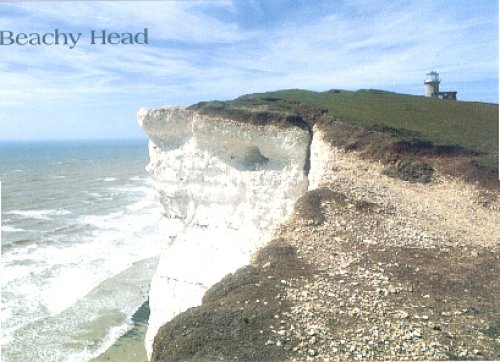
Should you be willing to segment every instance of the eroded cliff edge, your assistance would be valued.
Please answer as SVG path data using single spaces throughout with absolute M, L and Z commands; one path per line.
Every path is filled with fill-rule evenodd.
M 307 172 L 309 159 L 310 133 L 306 125 L 297 117 L 277 116 L 273 122 L 262 122 L 258 114 L 239 120 L 200 114 L 196 111 L 180 107 L 171 107 L 149 110 L 141 109 L 138 114 L 139 123 L 150 138 L 150 162 L 147 168 L 153 178 L 162 208 L 162 216 L 160 220 L 160 236 L 165 239 L 165 248 L 150 287 L 149 302 L 151 312 L 146 340 L 148 355 L 152 353 L 152 342 L 160 326 L 188 308 L 199 305 L 206 290 L 227 274 L 248 263 L 252 254 L 268 240 L 274 228 L 292 212 L 295 201 L 308 190 Z
M 206 291 L 201 305 L 179 314 L 161 328 L 154 341 L 153 359 L 163 361 L 184 360 L 220 360 L 337 359 L 447 359 L 451 358 L 498 359 L 499 323 L 497 272 L 499 265 L 496 221 L 499 212 L 498 181 L 470 166 L 471 152 L 458 148 L 401 142 L 386 134 L 355 127 L 325 116 L 324 112 L 305 108 L 300 116 L 273 115 L 267 112 L 253 112 L 201 105 L 190 107 L 196 119 L 209 119 L 235 124 L 284 130 L 295 127 L 312 135 L 303 167 L 308 171 L 308 192 L 305 187 L 292 213 L 272 233 L 268 230 L 259 246 L 272 240 L 256 252 L 248 265 L 226 276 Z M 265 163 L 268 158 L 257 145 L 259 157 L 250 157 Z M 152 131 L 152 154 L 156 153 L 155 142 L 161 144 Z M 228 165 L 232 157 L 218 159 L 231 168 L 242 167 Z M 252 172 L 265 172 L 253 161 Z

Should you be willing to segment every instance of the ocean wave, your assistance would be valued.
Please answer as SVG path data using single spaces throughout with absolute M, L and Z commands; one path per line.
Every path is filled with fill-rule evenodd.
M 26 230 L 13 227 L 5 225 L 2 225 L 1 230 L 3 232 L 21 232 L 26 231 Z
M 98 178 L 97 180 L 100 181 L 108 182 L 117 181 L 117 178 L 113 177 L 106 177 L 102 178 Z
M 111 191 L 129 193 L 133 192 L 149 194 L 152 190 L 152 188 L 147 186 L 121 186 L 117 187 L 112 187 L 108 189 Z
M 65 149 L 54 147 L 47 150 L 47 158 L 36 158 L 37 151 L 25 155 L 2 172 L 6 201 L 2 213 L 4 224 L 1 228 L 3 233 L 0 283 L 2 291 L 1 335 L 3 359 L 11 361 L 88 361 L 90 355 L 99 355 L 129 328 L 131 314 L 145 301 L 149 284 L 157 263 L 141 263 L 144 258 L 156 257 L 161 253 L 163 244 L 158 238 L 157 211 L 145 201 L 147 189 L 140 187 L 152 184 L 143 170 L 144 148 L 137 149 L 137 158 L 115 159 L 114 155 L 122 154 L 121 149 L 113 150 L 109 156 L 99 148 L 78 148 Z M 121 187 L 119 191 L 110 191 L 109 187 Z
M 9 341 L 17 341 L 15 345 L 3 345 L 6 356 L 16 356 L 8 360 L 44 361 L 49 360 L 73 361 L 88 361 L 106 351 L 112 344 L 134 326 L 133 316 L 146 300 L 146 291 L 157 264 L 158 257 L 145 259 L 135 262 L 127 268 L 102 281 L 99 285 L 68 308 L 55 314 L 50 313 L 33 323 L 25 319 L 14 324 L 8 323 L 8 331 L 2 331 L 4 337 L 14 337 Z M 8 311 L 12 315 L 25 315 L 24 310 L 12 304 Z M 40 300 L 36 298 L 28 300 L 35 306 L 42 306 L 36 303 Z M 28 340 L 36 335 L 37 344 L 33 344 Z M 27 341 L 22 347 L 22 351 L 18 350 L 21 341 Z M 50 312 L 44 307 L 42 312 Z M 30 294 L 29 288 L 25 290 Z
M 96 198 L 97 198 L 104 196 L 100 193 L 96 192 L 84 191 L 80 191 L 80 192 Z
M 137 211 L 148 208 L 153 206 L 152 202 L 149 200 L 143 200 L 126 206 L 126 210 L 127 209 L 131 211 Z
M 91 225 L 99 228 L 100 229 L 108 229 L 116 227 L 118 228 L 122 223 L 122 216 L 124 215 L 124 211 L 117 211 L 115 212 L 109 213 L 105 215 L 84 215 L 78 218 L 78 222 L 82 225 Z
M 33 275 L 37 269 L 34 269 L 32 265 L 27 265 L 17 264 L 15 265 L 7 265 L 4 267 L 2 269 L 1 283 L 2 287 L 13 280 L 20 279 L 29 275 Z M 21 287 L 17 290 L 21 291 Z M 5 318 L 2 316 L 2 320 Z
M 147 181 L 150 179 L 147 177 L 133 176 L 135 177 L 132 177 L 128 180 L 133 181 Z
M 64 209 L 53 209 L 31 210 L 14 210 L 6 212 L 6 214 L 17 215 L 29 218 L 44 220 L 49 220 L 51 216 L 70 215 L 71 211 Z
M 67 178 L 67 176 L 63 175 L 52 175 L 54 176 L 49 176 L 49 178 L 54 179 L 60 179 Z
M 85 351 L 77 353 L 67 357 L 67 361 L 80 361 L 84 362 L 97 357 L 108 350 L 117 340 L 127 332 L 132 329 L 133 325 L 132 321 L 128 321 L 118 326 L 112 327 L 105 338 L 101 343 L 98 349 L 91 353 Z
M 86 191 L 82 191 L 83 193 L 88 195 L 89 196 L 88 200 L 86 200 L 82 201 L 86 204 L 91 204 L 100 203 L 105 201 L 109 201 L 113 200 L 113 197 L 108 195 L 108 194 L 103 193 Z
M 13 253 L 9 252 L 2 256 L 2 292 L 8 297 L 4 306 L 9 312 L 8 320 L 2 319 L 5 337 L 14 336 L 14 340 L 25 340 L 22 336 L 31 335 L 35 332 L 47 331 L 57 324 L 59 332 L 38 338 L 38 346 L 24 345 L 30 350 L 25 353 L 29 356 L 34 353 L 39 357 L 50 351 L 54 351 L 54 344 L 62 343 L 64 329 L 68 328 L 68 335 L 74 338 L 86 332 L 75 329 L 75 322 L 83 318 L 89 322 L 89 326 L 94 325 L 103 312 L 102 307 L 110 311 L 118 307 L 126 315 L 131 315 L 129 298 L 140 298 L 143 292 L 137 290 L 136 283 L 126 282 L 131 278 L 144 278 L 140 275 L 145 271 L 143 264 L 146 258 L 157 257 L 161 251 L 161 243 L 157 236 L 157 225 L 152 220 L 150 213 L 138 215 L 124 215 L 122 211 L 110 214 L 87 216 L 86 221 L 104 221 L 105 228 L 95 230 L 90 234 L 70 237 L 66 232 L 61 235 L 61 242 L 53 243 L 42 243 L 35 249 L 22 248 Z M 97 341 L 96 350 L 85 350 L 58 348 L 64 361 L 88 361 L 89 353 L 96 356 L 105 350 L 121 335 L 126 332 L 127 324 L 122 324 L 107 331 L 107 336 L 96 336 Z M 150 279 L 149 275 L 144 281 L 142 290 L 146 290 Z M 121 273 L 130 269 L 125 279 Z M 109 289 L 120 288 L 110 294 Z M 13 345 L 6 348 L 12 352 Z M 154 268 L 148 267 L 147 269 L 153 272 Z

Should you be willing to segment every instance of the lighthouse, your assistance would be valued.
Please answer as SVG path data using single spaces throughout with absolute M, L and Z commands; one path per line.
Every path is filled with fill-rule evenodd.
M 425 86 L 425 96 L 428 97 L 435 97 L 437 98 L 439 94 L 439 87 L 440 81 L 438 72 L 432 71 L 431 72 L 426 74 L 426 77 L 424 82 Z
M 456 100 L 457 91 L 450 91 L 440 92 L 439 88 L 440 82 L 439 74 L 434 71 L 430 71 L 432 72 L 427 73 L 424 81 L 425 87 L 425 97 L 429 97 L 443 99 Z

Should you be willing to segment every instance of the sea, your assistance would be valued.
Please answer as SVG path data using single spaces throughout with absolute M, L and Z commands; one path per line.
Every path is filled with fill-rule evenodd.
M 1 220 L 1 345 L 2 361 L 44 361 L 89 361 L 105 351 L 134 327 L 134 314 L 147 303 L 148 287 L 162 251 L 158 236 L 159 204 L 155 199 L 152 182 L 145 170 L 148 160 L 147 140 L 108 141 L 56 141 L 0 142 Z

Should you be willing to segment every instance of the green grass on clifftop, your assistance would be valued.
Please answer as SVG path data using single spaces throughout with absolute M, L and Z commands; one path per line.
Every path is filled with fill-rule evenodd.
M 482 153 L 477 162 L 498 170 L 498 104 L 442 100 L 375 90 L 348 91 L 336 90 L 321 92 L 302 90 L 282 90 L 273 92 L 250 94 L 225 103 L 232 108 L 255 109 L 295 113 L 299 104 L 325 110 L 329 116 L 345 122 L 377 130 L 390 132 L 403 139 L 429 141 L 436 145 L 450 145 L 459 146 L 467 150 Z

